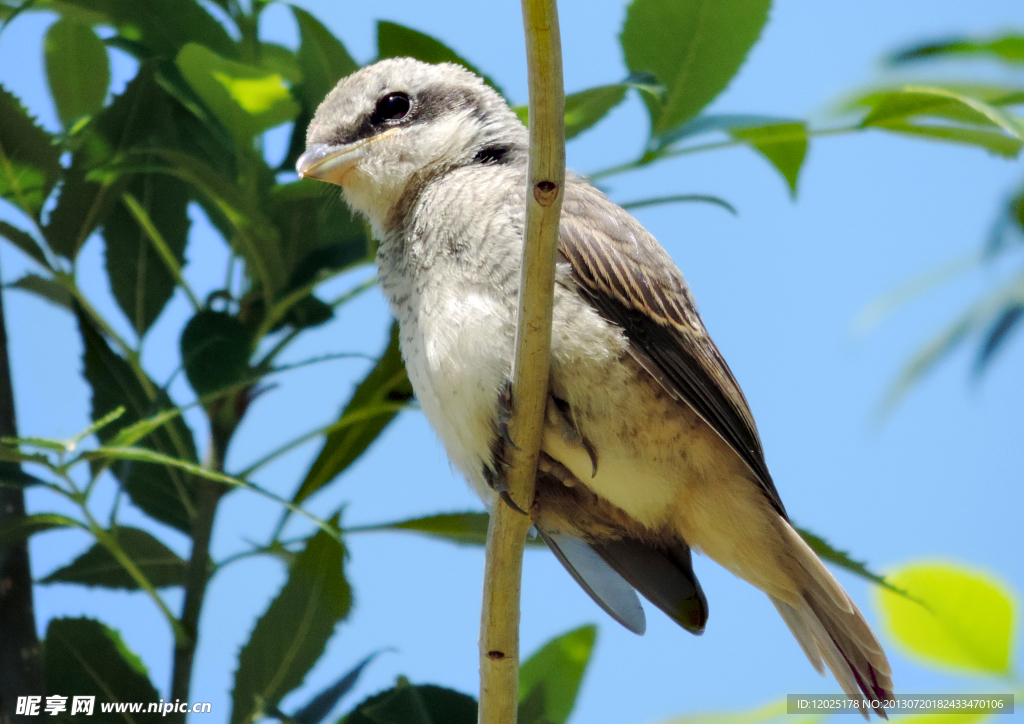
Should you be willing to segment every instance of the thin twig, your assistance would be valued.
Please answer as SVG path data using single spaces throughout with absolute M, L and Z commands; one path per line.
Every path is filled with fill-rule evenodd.
M 510 446 L 508 482 L 513 499 L 524 509 L 531 509 L 548 389 L 555 260 L 565 172 L 564 123 L 564 94 L 556 0 L 522 0 L 529 79 L 530 154 L 526 194 L 527 204 L 513 379 L 513 412 L 509 427 L 516 446 Z M 518 700 L 520 594 L 523 548 L 532 519 L 512 510 L 511 506 L 495 503 L 488 530 L 480 645 L 481 678 L 479 720 L 482 724 L 513 724 L 516 720 Z

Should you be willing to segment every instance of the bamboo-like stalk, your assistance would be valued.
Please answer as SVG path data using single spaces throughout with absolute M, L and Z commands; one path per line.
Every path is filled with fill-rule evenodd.
M 556 0 L 522 0 L 528 60 L 530 139 L 526 219 L 513 378 L 513 414 L 508 428 L 517 448 L 509 447 L 508 481 L 512 497 L 522 509 L 531 509 L 548 387 L 555 261 L 565 173 L 564 124 L 564 92 Z M 479 720 L 480 724 L 515 724 L 518 700 L 520 598 L 523 548 L 531 519 L 498 502 L 490 518 L 487 542 L 480 643 L 481 678 Z

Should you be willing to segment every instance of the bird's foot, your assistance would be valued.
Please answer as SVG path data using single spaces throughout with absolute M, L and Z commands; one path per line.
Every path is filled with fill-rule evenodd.
M 498 403 L 498 429 L 503 441 L 514 449 L 519 450 L 519 448 L 510 436 L 509 425 L 514 409 L 514 405 L 511 380 L 506 380 L 499 394 Z

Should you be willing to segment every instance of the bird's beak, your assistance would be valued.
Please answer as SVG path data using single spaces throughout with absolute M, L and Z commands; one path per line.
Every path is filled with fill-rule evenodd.
M 306 152 L 299 157 L 296 167 L 299 176 L 341 185 L 344 177 L 365 155 L 367 150 L 366 146 L 373 139 L 366 139 L 355 143 L 343 145 L 329 144 L 315 144 L 310 146 Z

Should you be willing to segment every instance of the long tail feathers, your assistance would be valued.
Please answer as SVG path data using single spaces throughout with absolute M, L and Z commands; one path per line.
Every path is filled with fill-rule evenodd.
M 891 699 L 893 695 L 892 671 L 883 649 L 864 618 L 847 594 L 796 532 L 787 526 L 792 535 L 794 552 L 804 571 L 802 601 L 788 602 L 769 596 L 812 664 L 819 673 L 824 674 L 823 662 L 831 670 L 849 699 L 862 702 L 861 712 L 867 719 L 869 702 Z M 883 708 L 874 707 L 875 712 L 884 718 L 888 718 Z

